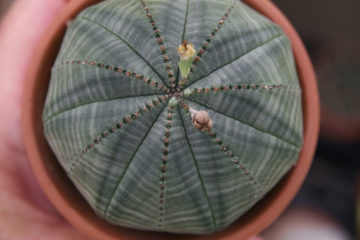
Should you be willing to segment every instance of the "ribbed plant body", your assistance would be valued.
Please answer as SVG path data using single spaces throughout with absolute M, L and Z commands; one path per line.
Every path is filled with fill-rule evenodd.
M 268 193 L 296 162 L 302 146 L 302 117 L 301 94 L 289 40 L 278 26 L 239 1 L 221 0 L 154 0 L 150 1 L 107 0 L 83 10 L 69 25 L 62 46 L 52 70 L 52 75 L 43 115 L 44 130 L 49 144 L 67 174 L 90 205 L 99 216 L 114 224 L 139 229 L 180 233 L 205 234 L 222 230 L 245 213 Z M 185 39 L 197 50 L 188 76 L 182 77 L 179 71 L 179 57 L 176 51 Z M 192 118 L 197 113 L 199 120 Z

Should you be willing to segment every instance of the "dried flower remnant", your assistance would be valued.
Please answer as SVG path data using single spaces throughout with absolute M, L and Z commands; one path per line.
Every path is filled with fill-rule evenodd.
M 201 111 L 197 111 L 191 108 L 189 110 L 191 114 L 192 119 L 192 123 L 194 127 L 202 131 L 207 131 L 211 129 L 213 125 L 212 121 L 209 116 L 207 112 L 202 110 Z

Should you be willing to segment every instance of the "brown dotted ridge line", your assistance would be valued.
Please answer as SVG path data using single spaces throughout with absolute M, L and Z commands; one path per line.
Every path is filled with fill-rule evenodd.
M 97 62 L 93 61 L 83 60 L 66 60 L 68 61 L 63 61 L 62 60 L 61 65 L 75 64 L 80 65 L 87 65 L 105 69 L 117 73 L 121 74 L 134 79 L 142 81 L 146 84 L 154 88 L 156 88 L 166 93 L 168 93 L 171 91 L 167 87 L 153 80 L 152 81 L 150 77 L 145 77 L 141 74 L 138 74 L 131 71 L 123 68 L 119 66 L 115 66 Z
M 195 95 L 201 93 L 219 92 L 228 91 L 234 91 L 243 89 L 244 90 L 256 90 L 260 89 L 267 90 L 285 89 L 289 89 L 288 85 L 279 84 L 241 84 L 237 85 L 227 85 L 213 86 L 209 88 L 197 88 L 191 89 L 191 91 L 190 95 Z M 182 92 L 182 97 L 184 94 L 184 92 Z
M 230 13 L 235 6 L 235 2 L 237 1 L 233 1 L 229 8 L 228 8 L 226 12 L 221 18 L 217 25 L 212 31 L 210 35 L 202 45 L 200 49 L 197 51 L 197 55 L 195 57 L 193 61 L 193 63 L 190 69 L 190 72 L 187 78 L 182 78 L 180 82 L 179 80 L 179 86 L 180 88 L 186 85 L 187 83 L 187 79 L 189 79 L 191 75 L 194 71 L 197 65 L 202 57 L 206 52 L 207 51 L 210 44 L 214 38 L 216 34 L 221 28 L 227 19 Z
M 109 136 L 125 126 L 125 125 L 130 123 L 135 120 L 149 110 L 164 101 L 168 99 L 168 96 L 161 96 L 161 97 L 154 98 L 152 102 L 146 103 L 144 107 L 139 107 L 139 110 L 138 110 L 131 114 L 125 117 L 113 126 L 103 132 L 92 140 L 92 142 L 85 147 L 77 158 L 72 162 L 70 167 L 69 167 L 68 171 L 69 175 L 74 169 L 77 165 L 80 159 L 87 153 L 96 146 L 96 145 L 101 143 L 103 139 L 107 138 Z
M 247 176 L 248 176 L 253 185 L 257 186 L 261 191 L 260 185 L 255 178 L 243 165 L 239 163 L 239 160 L 230 149 L 228 145 L 224 144 L 222 140 L 214 131 L 210 130 L 208 130 L 207 133 L 214 141 L 213 142 L 219 146 L 220 146 L 220 150 L 224 152 L 226 157 L 227 157 L 232 160 L 233 164 L 234 162 L 234 167 L 239 169 Z
M 211 141 L 219 146 L 220 146 L 220 150 L 224 152 L 227 157 L 233 162 L 234 166 L 234 167 L 239 169 L 247 176 L 248 176 L 252 184 L 258 188 L 261 192 L 261 186 L 253 176 L 243 165 L 239 163 L 239 159 L 234 154 L 227 145 L 223 143 L 222 139 L 213 131 L 211 130 L 206 130 L 207 134 L 213 139 L 215 140 Z M 189 115 L 189 106 L 181 99 L 179 99 L 180 104 Z
M 161 167 L 160 186 L 160 197 L 159 201 L 160 201 L 159 213 L 159 217 L 158 222 L 159 222 L 158 227 L 161 229 L 163 225 L 164 209 L 165 190 L 166 184 L 166 166 L 168 159 L 167 157 L 169 152 L 168 145 L 169 147 L 170 142 L 169 137 L 170 139 L 170 131 L 172 122 L 173 110 L 174 107 L 169 105 L 168 108 L 166 119 L 165 129 L 163 143 L 164 148 L 163 151 L 162 163 Z
M 170 58 L 167 54 L 167 52 L 166 48 L 164 44 L 164 39 L 161 37 L 160 32 L 150 12 L 148 7 L 144 1 L 142 0 L 141 1 L 141 3 L 143 7 L 147 17 L 150 21 L 151 26 L 152 24 L 152 29 L 159 45 L 160 50 L 163 57 L 163 59 L 165 66 L 166 71 L 169 78 L 171 88 L 174 89 L 176 85 L 175 84 L 174 72 L 173 72 Z

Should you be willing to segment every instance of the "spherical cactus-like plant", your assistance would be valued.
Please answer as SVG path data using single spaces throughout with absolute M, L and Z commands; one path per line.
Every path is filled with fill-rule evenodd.
M 43 121 L 46 137 L 57 158 L 75 185 L 98 215 L 112 223 L 138 229 L 183 233 L 203 234 L 221 230 L 245 213 L 269 192 L 296 162 L 302 146 L 302 119 L 301 94 L 289 40 L 278 26 L 239 1 L 180 0 L 172 1 L 160 0 L 142 1 L 108 0 L 84 10 L 70 23 L 59 54 L 52 70 L 52 76 L 43 113 Z

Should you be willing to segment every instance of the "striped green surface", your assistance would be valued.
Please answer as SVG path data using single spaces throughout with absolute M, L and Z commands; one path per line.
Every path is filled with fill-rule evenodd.
M 43 115 L 44 128 L 47 139 L 59 161 L 79 190 L 98 215 L 115 224 L 140 229 L 181 233 L 205 234 L 221 230 L 237 219 L 264 197 L 296 162 L 302 145 L 302 121 L 301 94 L 289 41 L 280 28 L 239 1 L 193 0 L 158 0 L 146 1 L 108 0 L 84 10 L 69 26 L 53 70 Z M 193 43 L 200 56 L 182 90 L 173 88 L 171 84 L 179 82 L 177 47 L 185 39 Z M 201 132 L 193 126 L 187 106 L 193 109 L 207 111 L 213 122 L 212 132 Z M 172 96 L 178 96 L 178 106 L 170 107 L 168 103 Z M 191 94 L 185 97 L 181 94 L 187 88 Z M 207 41 L 209 45 L 201 52 L 201 48 Z M 218 24 L 224 15 L 224 22 Z M 219 31 L 212 33 L 217 26 Z

